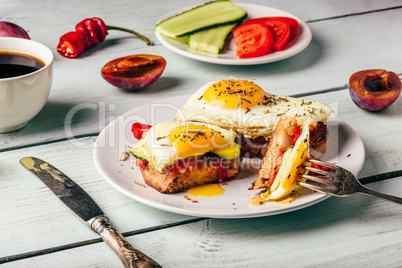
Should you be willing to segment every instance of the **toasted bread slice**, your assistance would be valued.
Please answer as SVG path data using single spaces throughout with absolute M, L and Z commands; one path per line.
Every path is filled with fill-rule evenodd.
M 256 158 L 263 159 L 268 149 L 270 140 L 271 138 L 264 136 L 260 136 L 252 138 L 248 138 L 244 136 L 240 133 L 238 133 L 239 144 L 241 145 L 241 156 L 244 158 Z M 311 130 L 310 143 L 310 148 L 311 158 L 317 159 L 325 152 L 328 142 L 328 128 L 326 123 L 320 121 L 315 128 Z
M 260 169 L 258 173 L 258 177 L 252 188 L 253 189 L 267 188 L 271 186 L 275 177 L 277 171 L 280 166 L 282 161 L 282 157 L 287 148 L 291 146 L 295 135 L 295 130 L 297 126 L 297 120 L 293 117 L 282 117 L 279 121 L 270 140 L 269 144 L 268 149 L 263 159 Z
M 165 167 L 161 172 L 158 171 L 149 167 L 145 168 L 140 166 L 140 169 L 146 184 L 151 187 L 162 193 L 172 193 L 185 191 L 193 187 L 210 183 L 216 183 L 233 179 L 237 176 L 240 170 L 240 157 L 231 160 L 214 156 L 203 156 L 198 158 L 189 158 L 180 160 L 173 165 Z

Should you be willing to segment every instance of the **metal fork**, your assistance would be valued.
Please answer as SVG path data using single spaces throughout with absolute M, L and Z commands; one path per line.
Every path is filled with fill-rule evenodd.
M 307 182 L 300 181 L 298 182 L 300 186 L 319 192 L 341 197 L 348 196 L 357 193 L 369 195 L 400 204 L 402 204 L 402 198 L 377 192 L 367 188 L 361 184 L 353 173 L 343 168 L 333 164 L 317 160 L 309 159 L 308 162 L 332 169 L 333 170 L 327 170 L 306 166 L 306 170 L 313 172 L 317 174 L 324 175 L 323 177 L 304 174 L 302 176 Z M 311 183 L 310 181 L 314 182 L 316 183 Z

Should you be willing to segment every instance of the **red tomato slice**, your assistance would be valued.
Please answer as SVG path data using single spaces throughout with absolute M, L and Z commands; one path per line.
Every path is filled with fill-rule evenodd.
M 298 21 L 292 18 L 288 17 L 270 17 L 273 19 L 281 19 L 285 20 L 289 23 L 290 29 L 289 43 L 291 41 L 292 41 L 297 34 L 298 32 L 299 25 Z
M 295 128 L 295 132 L 294 139 L 292 143 L 292 146 L 294 146 L 296 142 L 301 135 L 301 129 L 300 125 Z
M 289 23 L 284 20 L 266 20 L 265 24 L 273 31 L 273 35 L 275 36 L 274 47 L 276 51 L 280 51 L 284 50 L 289 41 L 290 33 L 290 27 Z
M 284 17 L 263 17 L 261 18 L 257 18 L 249 20 L 244 22 L 243 25 L 258 23 L 261 23 L 268 26 L 272 32 L 275 37 L 274 48 L 277 52 L 285 49 L 288 43 L 296 36 L 298 28 L 298 22 L 292 18 Z
M 270 51 L 272 47 L 274 42 L 274 38 L 270 30 L 266 25 L 259 23 L 252 23 L 254 24 L 240 25 L 233 29 L 233 33 L 234 41 L 236 45 L 236 55 L 240 58 L 246 58 L 257 57 L 265 55 Z

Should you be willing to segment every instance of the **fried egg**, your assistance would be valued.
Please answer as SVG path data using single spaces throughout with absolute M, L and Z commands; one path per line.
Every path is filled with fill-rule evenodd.
M 248 80 L 230 79 L 209 82 L 198 90 L 189 98 L 187 102 L 176 115 L 175 121 L 192 121 L 213 124 L 226 129 L 233 129 L 246 137 L 251 138 L 261 136 L 269 137 L 276 125 L 280 117 L 284 115 L 296 117 L 299 125 L 305 124 L 306 121 L 314 122 L 325 121 L 331 116 L 332 109 L 326 104 L 315 101 L 309 101 L 301 99 L 276 95 L 265 92 L 262 88 L 253 82 Z
M 240 147 L 235 141 L 237 134 L 232 130 L 224 129 L 217 126 L 203 123 L 189 123 L 172 122 L 168 123 L 162 123 L 154 125 L 130 151 L 135 157 L 148 161 L 151 167 L 161 172 L 166 165 L 172 165 L 178 160 L 192 157 L 201 156 L 207 153 L 213 153 L 222 158 L 234 159 L 240 155 Z

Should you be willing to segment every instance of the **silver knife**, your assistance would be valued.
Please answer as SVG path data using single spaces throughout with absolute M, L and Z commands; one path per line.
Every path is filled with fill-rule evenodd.
M 87 223 L 88 227 L 100 235 L 105 242 L 110 246 L 119 257 L 125 267 L 161 267 L 159 264 L 138 250 L 132 247 L 116 229 L 110 223 L 108 218 L 94 201 L 82 188 L 60 171 L 48 163 L 40 159 L 33 157 L 24 157 L 19 162 L 34 174 L 69 208 L 80 218 Z

